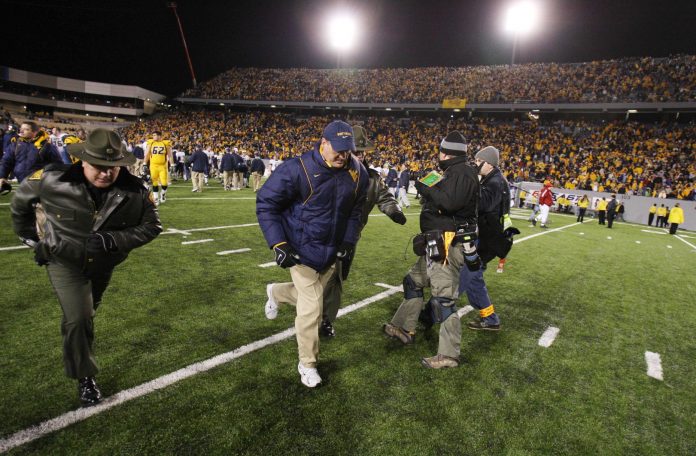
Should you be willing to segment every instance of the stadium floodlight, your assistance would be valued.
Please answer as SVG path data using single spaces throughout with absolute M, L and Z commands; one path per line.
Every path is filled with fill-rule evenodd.
M 337 52 L 337 66 L 340 67 L 340 60 L 343 55 L 351 50 L 355 47 L 359 33 L 358 26 L 358 21 L 355 15 L 344 11 L 338 11 L 331 14 L 326 24 L 326 33 L 329 45 L 333 50 Z
M 532 0 L 520 0 L 509 5 L 505 13 L 503 28 L 506 33 L 513 35 L 513 43 L 512 64 L 514 64 L 518 38 L 529 35 L 538 29 L 541 14 L 539 3 Z

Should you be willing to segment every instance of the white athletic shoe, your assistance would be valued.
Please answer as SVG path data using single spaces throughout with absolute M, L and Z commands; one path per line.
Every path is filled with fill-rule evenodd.
M 160 203 L 160 200 L 159 199 L 155 199 L 154 202 L 154 204 L 156 208 L 159 207 Z
M 308 368 L 303 366 L 301 362 L 298 365 L 298 371 L 300 375 L 302 383 L 309 388 L 313 388 L 319 385 L 322 381 L 321 377 L 320 377 L 316 368 Z
M 504 271 L 504 269 L 502 268 L 497 268 L 496 273 L 503 273 Z
M 163 193 L 160 197 L 160 203 L 162 203 L 166 202 L 166 194 Z
M 267 319 L 271 320 L 276 318 L 278 314 L 278 304 L 274 300 L 272 296 L 272 288 L 274 284 L 268 284 L 266 290 L 268 299 L 265 305 L 265 315 Z

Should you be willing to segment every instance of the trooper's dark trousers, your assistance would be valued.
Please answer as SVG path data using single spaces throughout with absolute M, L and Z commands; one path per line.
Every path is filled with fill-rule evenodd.
M 94 337 L 94 331 L 93 320 L 95 312 L 101 301 L 102 296 L 109 283 L 112 273 L 111 269 L 95 277 L 88 277 L 79 269 L 58 264 L 48 264 L 47 269 L 49 278 L 60 303 L 63 313 L 61 328 L 63 339 L 63 357 L 66 376 L 72 378 L 94 377 L 98 371 L 92 348 Z

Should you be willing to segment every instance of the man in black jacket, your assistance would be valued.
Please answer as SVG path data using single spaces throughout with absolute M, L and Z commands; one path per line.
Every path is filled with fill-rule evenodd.
M 135 157 L 128 151 L 117 134 L 106 129 L 98 128 L 91 133 L 85 142 L 69 145 L 67 151 L 79 161 L 72 165 L 52 165 L 21 183 L 11 204 L 11 210 L 14 230 L 24 243 L 34 249 L 34 258 L 38 265 L 46 265 L 49 278 L 63 311 L 61 330 L 63 337 L 63 354 L 66 376 L 78 379 L 78 395 L 83 406 L 94 405 L 100 401 L 101 393 L 94 378 L 98 370 L 92 349 L 94 337 L 93 317 L 116 266 L 127 258 L 130 251 L 153 240 L 163 230 L 152 198 L 142 181 L 129 173 L 126 167 L 135 163 Z M 34 209 L 35 203 L 41 203 L 46 212 L 45 237 L 39 240 Z
M 439 166 L 445 172 L 440 180 L 434 179 L 429 181 L 429 186 L 420 181 L 416 181 L 416 187 L 423 198 L 420 219 L 421 234 L 414 241 L 414 252 L 420 257 L 403 280 L 404 299 L 391 321 L 383 326 L 384 333 L 406 345 L 414 342 L 415 329 L 422 310 L 431 323 L 440 323 L 438 355 L 422 359 L 422 365 L 431 368 L 457 367 L 459 363 L 461 326 L 456 306 L 458 295 L 459 269 L 466 263 L 467 267 L 477 267 L 481 264 L 475 249 L 477 207 L 479 196 L 479 186 L 476 171 L 468 163 L 467 151 L 468 146 L 462 134 L 456 131 L 447 135 L 440 144 Z M 425 304 L 423 290 L 426 286 L 431 288 L 431 299 Z
M 510 207 L 510 192 L 508 183 L 498 167 L 499 163 L 499 150 L 491 146 L 487 146 L 475 154 L 475 162 L 481 177 L 480 186 L 480 197 L 478 211 L 478 224 L 479 236 L 478 250 L 481 260 L 481 267 L 473 269 L 461 267 L 459 288 L 461 293 L 466 293 L 470 304 L 479 311 L 480 320 L 468 322 L 468 329 L 496 331 L 500 329 L 500 321 L 491 302 L 483 277 L 483 272 L 487 263 L 496 257 L 505 259 L 512 246 L 512 235 L 519 232 L 512 225 L 509 215 Z

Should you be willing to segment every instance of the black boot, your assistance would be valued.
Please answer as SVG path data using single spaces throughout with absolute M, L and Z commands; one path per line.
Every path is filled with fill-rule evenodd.
M 94 377 L 85 377 L 78 380 L 78 395 L 82 406 L 90 406 L 98 404 L 102 397 L 101 392 L 97 385 Z
M 331 322 L 327 320 L 322 320 L 319 331 L 320 336 L 327 337 L 334 337 L 335 335 L 335 330 Z

